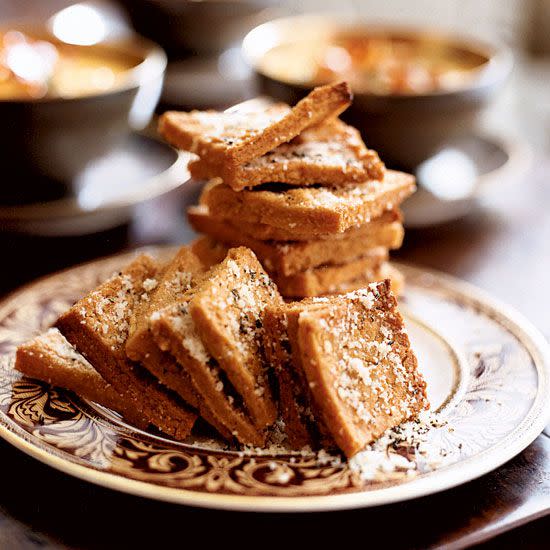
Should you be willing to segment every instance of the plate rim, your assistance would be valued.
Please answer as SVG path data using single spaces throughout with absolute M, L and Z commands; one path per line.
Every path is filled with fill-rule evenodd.
M 534 358 L 538 358 L 537 371 L 537 393 L 522 422 L 534 414 L 533 420 L 519 436 L 509 442 L 498 452 L 494 452 L 511 434 L 480 453 L 461 462 L 460 468 L 452 464 L 429 476 L 421 477 L 403 484 L 372 490 L 332 495 L 303 495 L 290 497 L 257 495 L 253 496 L 196 492 L 181 488 L 161 486 L 77 464 L 38 447 L 31 442 L 28 434 L 21 434 L 9 427 L 12 423 L 4 413 L 0 413 L 0 437 L 21 451 L 42 463 L 64 473 L 85 481 L 110 489 L 155 500 L 196 507 L 225 510 L 256 512 L 318 512 L 370 507 L 400 502 L 444 491 L 475 479 L 497 468 L 517 455 L 535 440 L 543 430 L 550 418 L 550 398 L 548 390 L 550 383 L 550 344 L 539 330 L 522 314 L 512 307 L 472 284 L 440 271 L 403 262 L 394 262 L 405 274 L 428 275 L 437 279 L 450 290 L 465 295 L 474 303 L 481 303 L 489 309 L 499 314 L 499 319 L 504 320 L 523 336 L 522 341 Z M 62 274 L 96 263 L 139 252 L 167 250 L 174 247 L 161 245 L 144 247 L 121 252 L 79 264 L 39 278 L 7 294 L 0 299 L 0 306 L 36 285 L 57 277 Z

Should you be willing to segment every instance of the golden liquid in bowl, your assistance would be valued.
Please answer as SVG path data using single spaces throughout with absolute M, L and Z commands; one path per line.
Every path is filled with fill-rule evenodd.
M 119 86 L 126 80 L 128 71 L 140 63 L 144 59 L 96 46 L 75 46 L 52 40 L 47 40 L 31 36 L 18 31 L 10 31 L 0 32 L 0 100 L 29 100 L 45 98 L 65 98 L 76 97 L 104 92 Z
M 288 42 L 277 45 L 265 53 L 259 63 L 259 71 L 272 78 L 297 85 L 314 86 L 340 80 L 347 80 L 355 91 L 384 95 L 394 94 L 399 95 L 431 93 L 459 89 L 468 85 L 476 75 L 476 71 L 489 61 L 487 57 L 464 48 L 443 41 L 392 35 L 373 35 L 342 33 L 328 39 Z

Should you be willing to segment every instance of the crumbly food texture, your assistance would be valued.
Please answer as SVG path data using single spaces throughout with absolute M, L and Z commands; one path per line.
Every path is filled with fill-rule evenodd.
M 307 129 L 288 143 L 284 143 L 263 155 L 237 166 L 227 165 L 223 162 L 217 163 L 200 158 L 189 163 L 190 174 L 195 178 L 204 180 L 219 177 L 228 185 L 236 191 L 257 186 L 269 182 L 276 182 L 300 186 L 317 184 L 322 185 L 344 185 L 370 179 L 381 180 L 384 176 L 385 168 L 377 153 L 366 148 L 358 131 L 336 118 L 332 118 L 314 127 Z
M 75 349 L 55 327 L 50 329 L 19 346 L 16 353 L 15 368 L 24 375 L 43 381 L 49 384 L 67 389 L 82 397 L 124 414 L 120 395 L 100 375 L 86 359 L 79 353 Z M 138 423 L 138 427 L 146 427 L 147 423 L 143 422 L 140 418 L 134 418 Z
M 366 250 L 379 247 L 395 249 L 401 246 L 404 232 L 402 224 L 398 221 L 392 221 L 394 216 L 380 216 L 388 222 L 377 219 L 371 222 L 372 227 L 370 232 L 354 233 L 349 237 L 337 239 L 314 239 L 307 241 L 285 242 L 260 240 L 243 232 L 240 227 L 227 220 L 221 220 L 210 216 L 207 209 L 190 208 L 188 213 L 189 221 L 195 230 L 231 247 L 246 246 L 254 252 L 267 270 L 286 276 L 295 274 L 317 266 L 340 264 L 364 256 Z
M 284 227 L 277 227 L 261 223 L 247 222 L 239 218 L 237 227 L 232 218 L 217 217 L 213 216 L 205 204 L 199 204 L 188 208 L 188 217 L 190 222 L 197 231 L 203 232 L 202 228 L 208 226 L 210 222 L 218 224 L 230 224 L 238 228 L 241 233 L 257 240 L 268 241 L 308 241 L 315 240 L 334 241 L 342 239 L 362 239 L 369 244 L 364 247 L 377 246 L 384 246 L 380 244 L 373 244 L 383 240 L 393 242 L 402 240 L 403 228 L 402 223 L 403 219 L 402 214 L 398 208 L 386 211 L 366 224 L 362 224 L 351 228 L 341 233 L 321 233 L 314 235 L 307 231 L 303 231 L 301 227 L 296 225 Z
M 207 236 L 202 237 L 199 237 L 192 242 L 191 245 L 193 251 L 201 261 L 205 267 L 210 268 L 215 265 L 218 264 L 224 260 L 230 247 Z
M 361 450 L 388 429 L 416 416 L 428 406 L 424 381 L 417 368 L 417 361 L 413 352 L 388 281 L 383 281 L 335 300 L 328 299 L 325 307 L 303 312 L 299 319 L 298 336 L 303 365 L 314 399 L 321 411 L 325 423 L 340 448 L 349 458 Z
M 247 445 L 262 446 L 265 442 L 265 433 L 255 427 L 243 410 L 241 400 L 233 390 L 216 361 L 208 352 L 198 334 L 189 310 L 189 302 L 195 294 L 192 289 L 175 302 L 153 313 L 150 320 L 152 332 L 156 342 L 164 352 L 172 354 L 189 375 L 196 390 L 215 419 L 220 423 L 240 442 Z
M 201 203 L 207 206 L 212 216 L 223 219 L 242 220 L 249 223 L 270 225 L 281 229 L 299 227 L 302 234 L 308 234 L 313 238 L 317 235 L 342 233 L 351 228 L 365 224 L 382 215 L 385 211 L 394 209 L 415 190 L 415 180 L 411 175 L 391 170 L 387 170 L 383 181 L 372 180 L 343 187 L 316 187 L 288 188 L 270 185 L 237 192 L 226 185 L 217 181 L 205 187 L 201 197 Z
M 311 301 L 305 300 L 301 302 L 295 302 L 268 309 L 265 314 L 265 347 L 267 356 L 274 368 L 279 388 L 279 411 L 284 422 L 289 443 L 293 448 L 300 449 L 307 446 L 313 449 L 321 447 L 334 447 L 334 442 L 325 426 L 320 413 L 312 398 L 307 379 L 303 369 L 298 340 L 298 322 L 300 313 L 306 308 L 316 307 Z
M 56 325 L 69 342 L 92 364 L 101 375 L 121 396 L 125 406 L 141 413 L 144 419 L 176 439 L 182 440 L 188 436 L 196 419 L 196 414 L 187 407 L 176 395 L 160 386 L 157 380 L 153 377 L 141 366 L 128 360 L 126 356 L 125 347 L 133 312 L 140 302 L 148 299 L 152 281 L 156 281 L 160 271 L 160 265 L 147 255 L 141 255 L 121 271 L 80 300 L 58 319 Z
M 198 333 L 209 352 L 217 361 L 241 396 L 251 417 L 260 429 L 272 424 L 276 418 L 276 408 L 270 389 L 267 368 L 262 356 L 263 313 L 268 306 L 282 303 L 282 299 L 273 282 L 265 272 L 253 253 L 247 248 L 230 249 L 226 257 L 222 262 L 211 269 L 208 279 L 200 285 L 190 303 L 190 312 Z
M 203 264 L 187 245 L 178 250 L 173 258 L 162 270 L 157 279 L 148 281 L 148 300 L 141 300 L 130 319 L 129 335 L 126 344 L 126 353 L 131 360 L 139 362 L 144 367 L 164 385 L 175 392 L 194 409 L 227 440 L 232 438 L 231 432 L 220 422 L 194 387 L 191 377 L 185 368 L 181 366 L 171 354 L 160 349 L 153 336 L 150 326 L 150 318 L 153 313 L 175 302 L 196 284 L 204 274 Z
M 182 112 L 168 112 L 162 115 L 159 124 L 159 133 L 170 143 L 180 148 L 195 153 L 208 162 L 228 166 L 237 166 L 258 157 L 284 143 L 289 141 L 306 129 L 332 116 L 337 116 L 351 104 L 352 95 L 349 86 L 345 81 L 317 88 L 291 108 L 284 104 L 277 104 L 263 111 L 252 113 L 204 111 Z

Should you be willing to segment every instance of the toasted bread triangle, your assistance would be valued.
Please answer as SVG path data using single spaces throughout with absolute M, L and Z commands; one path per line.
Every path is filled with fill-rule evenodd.
M 308 241 L 288 242 L 267 241 L 258 239 L 242 231 L 240 224 L 236 225 L 227 220 L 221 220 L 210 215 L 207 209 L 195 208 L 191 207 L 188 211 L 188 219 L 195 230 L 225 244 L 230 247 L 245 246 L 251 249 L 269 272 L 287 276 L 323 265 L 341 264 L 364 256 L 367 250 L 378 247 L 395 249 L 402 245 L 403 226 L 390 211 L 363 227 L 361 231 L 352 231 L 348 237 L 330 240 L 313 239 Z
M 327 299 L 323 307 L 315 307 L 300 314 L 298 325 L 298 339 L 303 366 L 314 400 L 322 414 L 324 423 L 341 449 L 349 457 L 363 449 L 386 430 L 414 417 L 428 407 L 425 382 L 417 367 L 417 361 L 413 352 L 394 298 L 390 291 L 389 280 L 371 284 L 368 288 L 338 297 Z
M 237 166 L 260 156 L 291 140 L 307 128 L 317 124 L 330 117 L 337 116 L 351 104 L 352 95 L 348 84 L 343 82 L 317 88 L 291 108 L 284 104 L 278 104 L 270 107 L 264 111 L 252 113 L 206 111 L 180 112 L 167 112 L 160 117 L 159 132 L 170 143 L 180 148 L 197 154 L 206 161 L 218 165 Z
M 374 180 L 343 187 L 313 187 L 291 188 L 283 186 L 262 186 L 251 190 L 235 191 L 220 181 L 213 180 L 210 185 L 205 186 L 201 198 L 201 203 L 207 206 L 211 214 L 216 218 L 240 220 L 250 223 L 270 225 L 281 229 L 299 227 L 302 234 L 309 234 L 313 239 L 316 235 L 337 234 L 366 223 L 382 215 L 384 211 L 394 209 L 415 190 L 415 179 L 411 175 L 387 169 L 383 182 Z
M 318 184 L 323 185 L 344 185 L 369 179 L 380 180 L 384 177 L 384 166 L 376 152 L 367 149 L 358 131 L 336 118 L 328 120 L 317 126 L 307 129 L 289 143 L 282 144 L 262 156 L 237 166 L 214 163 L 202 158 L 189 163 L 190 173 L 197 179 L 208 179 L 219 177 L 228 185 L 235 190 L 254 187 L 263 183 L 276 182 L 301 186 Z
M 159 263 L 146 255 L 141 255 L 131 262 L 128 266 L 82 298 L 57 320 L 56 326 L 67 339 L 94 367 L 101 375 L 123 398 L 126 406 L 141 412 L 144 418 L 150 423 L 176 439 L 183 440 L 189 435 L 197 416 L 176 394 L 159 385 L 157 380 L 139 364 L 131 362 L 126 355 L 125 347 L 133 311 L 141 301 L 148 298 L 148 288 L 159 275 L 160 269 Z

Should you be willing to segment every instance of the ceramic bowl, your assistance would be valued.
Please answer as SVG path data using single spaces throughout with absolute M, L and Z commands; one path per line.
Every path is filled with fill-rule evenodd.
M 137 59 L 137 63 L 124 73 L 120 84 L 109 88 L 105 91 L 72 97 L 45 97 L 41 99 L 26 99 L 0 100 L 0 149 L 10 170 L 18 175 L 18 181 L 25 181 L 20 173 L 37 173 L 57 181 L 70 182 L 94 159 L 102 156 L 132 131 L 144 128 L 149 122 L 161 92 L 166 62 L 166 57 L 162 49 L 152 42 L 132 33 L 123 37 L 105 40 L 91 46 L 77 46 L 83 48 L 92 47 L 107 54 L 112 53 Z M 34 37 L 60 42 L 46 27 L 10 25 L 2 27 L 23 31 Z
M 509 76 L 512 66 L 512 56 L 509 49 L 471 38 L 465 38 L 447 32 L 353 21 L 331 16 L 310 16 L 306 15 L 277 19 L 256 27 L 244 38 L 243 51 L 245 58 L 256 72 L 260 92 L 293 104 L 314 86 L 309 82 L 281 79 L 265 60 L 266 54 L 276 47 L 283 45 L 294 45 L 298 48 L 308 44 L 331 43 L 332 37 L 344 34 L 368 37 L 387 37 L 418 41 L 432 48 L 452 49 L 460 54 L 477 56 L 482 60 L 465 85 L 451 89 L 437 89 L 428 93 L 379 94 L 354 88 L 354 104 L 343 114 L 343 118 L 361 130 L 368 145 L 379 152 L 388 165 L 411 170 L 427 158 L 444 143 L 459 136 L 471 133 L 484 109 Z M 289 64 L 293 63 L 293 48 L 289 48 Z

